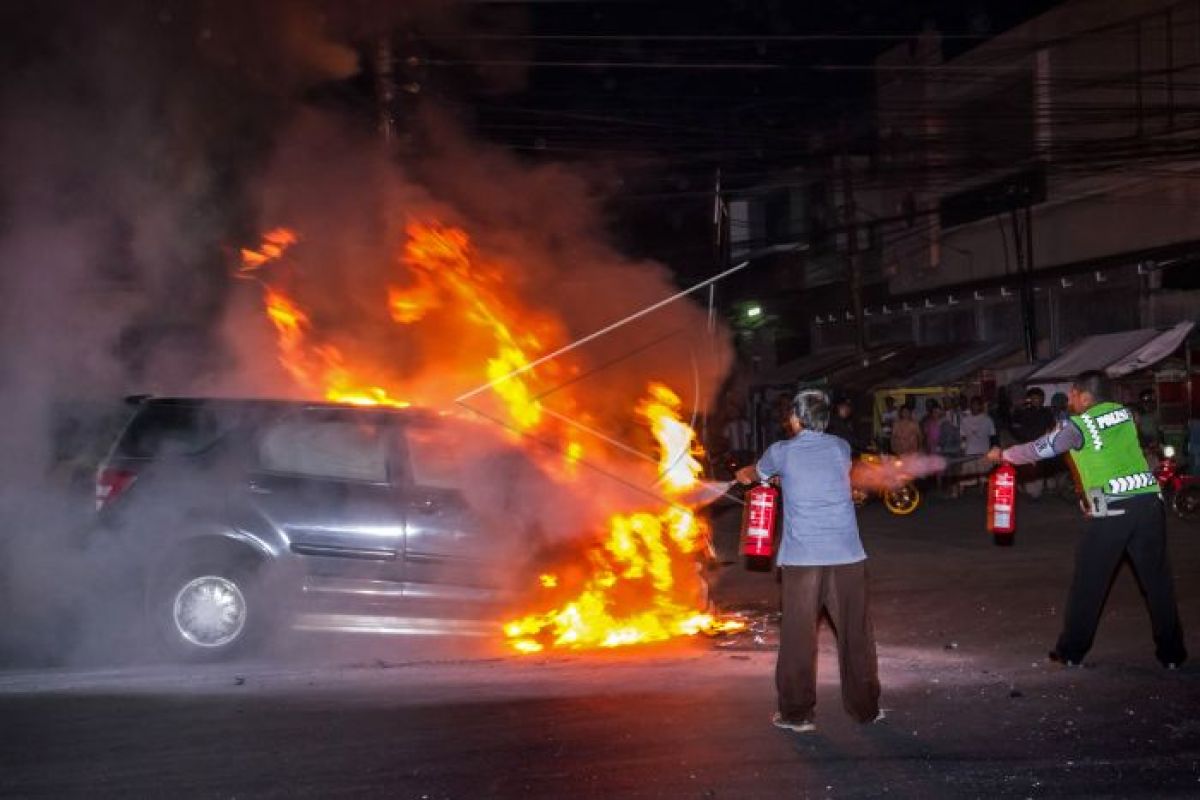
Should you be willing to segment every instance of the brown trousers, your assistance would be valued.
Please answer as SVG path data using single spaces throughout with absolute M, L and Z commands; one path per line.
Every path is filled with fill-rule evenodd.
M 817 647 L 819 625 L 822 609 L 829 614 L 837 640 L 843 706 L 849 715 L 860 722 L 870 722 L 878 715 L 880 689 L 875 645 L 867 595 L 865 562 L 832 566 L 783 566 L 781 638 L 776 670 L 779 711 L 784 720 L 812 720 L 816 701 Z

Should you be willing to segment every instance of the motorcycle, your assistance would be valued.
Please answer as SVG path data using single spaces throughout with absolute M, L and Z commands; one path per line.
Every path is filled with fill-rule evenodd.
M 1200 476 L 1187 474 L 1176 459 L 1176 449 L 1170 445 L 1164 445 L 1151 462 L 1153 473 L 1158 482 L 1165 500 L 1176 515 L 1183 519 L 1190 520 L 1200 519 Z
M 893 471 L 899 480 L 890 481 L 887 486 L 867 488 L 858 486 L 852 487 L 852 495 L 855 505 L 860 507 L 866 503 L 872 495 L 878 495 L 890 513 L 902 516 L 910 514 L 920 506 L 921 494 L 916 484 L 903 473 L 903 461 L 899 457 L 871 452 L 864 452 L 858 457 L 858 461 L 867 468 L 880 467 Z

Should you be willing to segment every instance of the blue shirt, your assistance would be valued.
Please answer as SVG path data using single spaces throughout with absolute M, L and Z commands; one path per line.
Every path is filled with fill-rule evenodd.
M 799 566 L 824 566 L 856 563 L 867 558 L 860 539 L 850 485 L 851 451 L 849 445 L 839 437 L 813 431 L 803 431 L 794 437 L 771 445 L 755 467 L 762 479 L 780 476 L 784 513 L 784 531 L 777 561 L 778 565 Z

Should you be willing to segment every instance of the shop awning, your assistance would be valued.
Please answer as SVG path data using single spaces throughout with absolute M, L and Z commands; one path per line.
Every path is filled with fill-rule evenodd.
M 1018 351 L 1020 347 L 1010 343 L 984 343 L 972 346 L 938 363 L 923 366 L 916 371 L 890 381 L 898 388 L 911 388 L 953 385 L 962 381 L 980 370 L 988 368 L 1000 362 Z
M 791 384 L 820 381 L 829 373 L 859 362 L 856 348 L 852 345 L 830 347 L 783 364 L 761 375 L 755 377 L 754 381 L 755 385 L 770 385 Z
M 1111 377 L 1119 377 L 1149 367 L 1170 355 L 1182 344 L 1195 324 L 1191 322 L 1185 322 L 1165 331 L 1154 329 L 1141 329 L 1091 336 L 1080 340 L 1050 362 L 1036 370 L 1025 379 L 1025 383 L 1045 383 L 1069 381 L 1082 372 L 1092 370 L 1103 370 Z
M 865 393 L 879 386 L 899 386 L 897 379 L 928 367 L 943 364 L 963 352 L 965 348 L 960 345 L 932 345 L 928 346 L 896 345 L 873 354 L 866 365 L 859 363 L 845 369 L 832 373 L 828 377 L 829 382 L 838 392 L 853 396 Z
M 1168 357 L 1180 347 L 1190 334 L 1194 326 L 1193 322 L 1183 322 L 1157 336 L 1133 352 L 1125 356 L 1105 369 L 1110 377 L 1120 377 L 1154 365 Z

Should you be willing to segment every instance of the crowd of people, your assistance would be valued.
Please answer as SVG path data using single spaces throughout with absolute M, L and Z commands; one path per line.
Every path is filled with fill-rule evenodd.
M 827 432 L 846 441 L 855 455 L 870 450 L 902 456 L 917 453 L 944 456 L 951 465 L 938 480 L 951 496 L 959 495 L 964 487 L 977 483 L 991 468 L 984 457 L 993 446 L 1029 443 L 1063 425 L 1069 417 L 1066 393 L 1057 392 L 1048 399 L 1042 388 L 1030 387 L 1019 403 L 1011 403 L 1003 390 L 987 403 L 983 397 L 953 394 L 937 397 L 885 396 L 875 425 L 867 426 L 868 415 L 861 413 L 849 396 L 833 397 Z M 763 441 L 756 441 L 754 427 L 744 414 L 732 408 L 721 428 L 717 452 L 728 454 L 730 460 L 743 465 L 756 448 L 789 437 L 790 397 L 782 397 L 773 424 L 765 426 Z M 1048 489 L 1070 488 L 1070 475 L 1061 461 L 1025 465 L 1018 472 L 1022 490 L 1031 497 L 1038 498 Z M 1161 422 L 1152 390 L 1145 391 L 1131 408 L 1142 444 L 1150 453 L 1162 442 Z M 1200 422 L 1189 427 L 1189 451 L 1195 467 L 1200 468 Z

